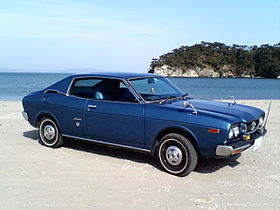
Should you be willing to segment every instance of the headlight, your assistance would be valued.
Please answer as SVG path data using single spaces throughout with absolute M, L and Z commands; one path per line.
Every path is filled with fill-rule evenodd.
M 245 133 L 246 127 L 247 126 L 243 123 L 239 124 L 233 125 L 230 127 L 228 138 L 231 139 L 237 138 L 240 134 Z
M 264 118 L 262 116 L 259 120 L 259 127 L 262 127 L 264 123 Z
M 237 137 L 239 134 L 240 133 L 239 126 L 235 125 L 237 126 L 233 126 L 233 128 L 232 128 L 234 136 Z
M 233 131 L 234 130 L 230 129 L 228 138 L 231 139 L 234 137 Z

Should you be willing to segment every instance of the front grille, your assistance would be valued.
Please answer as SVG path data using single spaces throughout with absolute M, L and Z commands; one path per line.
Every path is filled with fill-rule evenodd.
M 264 126 L 262 125 L 261 124 L 260 119 L 259 119 L 252 121 L 248 123 L 246 123 L 246 127 L 245 131 L 247 131 L 244 133 L 248 134 L 252 134 L 250 135 L 258 133 L 259 130 L 262 130 L 260 129 Z
M 255 130 L 257 127 L 259 123 L 257 122 L 260 120 L 255 120 L 257 121 L 253 121 L 251 122 L 246 124 L 247 127 L 246 132 L 247 134 L 247 132 L 251 132 Z

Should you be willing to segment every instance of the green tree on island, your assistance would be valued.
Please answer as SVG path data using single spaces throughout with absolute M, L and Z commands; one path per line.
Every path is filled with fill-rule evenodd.
M 200 44 L 196 44 L 192 46 L 182 46 L 167 53 L 156 58 L 153 58 L 151 62 L 149 72 L 151 73 L 155 73 L 155 69 L 167 65 L 171 70 L 180 69 L 183 73 L 192 69 L 202 69 L 204 68 L 212 70 L 217 73 L 221 77 L 245 77 L 277 78 L 280 74 L 280 43 L 273 45 L 267 45 L 269 44 L 258 46 L 235 45 L 230 46 L 217 42 L 212 43 L 208 42 L 201 42 Z

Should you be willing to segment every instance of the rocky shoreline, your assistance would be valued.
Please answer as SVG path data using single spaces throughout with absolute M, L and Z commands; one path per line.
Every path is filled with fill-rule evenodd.
M 259 77 L 254 77 L 250 75 L 246 75 L 238 76 L 234 74 L 225 67 L 224 67 L 223 71 L 220 72 L 214 71 L 215 70 L 208 67 L 203 68 L 199 67 L 188 69 L 177 68 L 171 67 L 167 65 L 164 65 L 160 67 L 155 67 L 152 73 L 157 74 L 164 76 L 171 77 L 192 77 L 219 78 L 230 78 L 234 77 L 245 78 L 261 78 Z

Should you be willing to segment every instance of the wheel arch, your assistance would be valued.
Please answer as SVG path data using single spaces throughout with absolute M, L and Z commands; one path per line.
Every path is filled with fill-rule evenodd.
M 198 155 L 199 154 L 200 156 L 200 151 L 198 145 L 198 141 L 195 135 L 189 130 L 185 128 L 179 127 L 169 127 L 162 129 L 157 135 L 155 139 L 154 144 L 152 148 L 152 153 L 153 155 L 155 151 L 160 142 L 161 138 L 170 133 L 176 133 L 181 135 L 187 138 L 192 144 Z
M 59 131 L 61 127 L 60 126 L 59 122 L 55 116 L 51 113 L 46 111 L 43 111 L 37 114 L 37 115 L 35 124 L 38 129 L 39 125 L 39 124 L 42 119 L 47 117 L 53 120 L 53 121 L 57 124 Z

